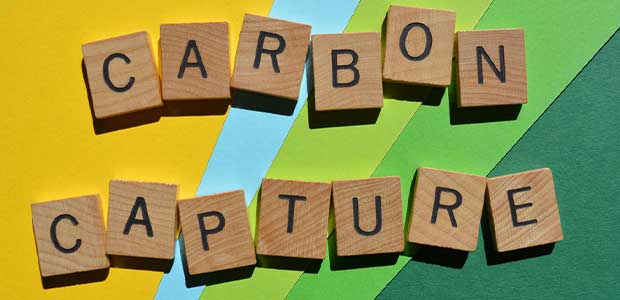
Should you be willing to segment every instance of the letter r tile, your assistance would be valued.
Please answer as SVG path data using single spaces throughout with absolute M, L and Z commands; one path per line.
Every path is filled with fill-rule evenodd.
M 486 177 L 478 176 L 436 169 L 421 167 L 417 172 L 408 230 L 408 242 L 471 252 L 476 250 L 481 217 L 483 208 L 486 185 Z
M 183 250 L 186 260 L 189 274 L 196 275 L 254 265 L 256 264 L 254 245 L 251 235 L 243 190 L 228 192 L 178 201 L 178 206 L 183 236 Z
M 249 14 L 245 14 L 236 55 L 231 87 L 241 90 L 264 94 L 296 101 L 298 97 L 307 54 L 310 36 L 311 26 L 278 19 Z
M 528 171 L 491 178 L 487 179 L 488 198 L 496 247 L 497 251 L 502 252 L 553 243 L 563 240 L 563 235 L 552 173 L 549 168 Z
M 257 254 L 262 255 L 315 259 L 323 259 L 325 255 L 327 230 L 329 216 L 331 189 L 331 183 L 268 179 L 263 179 L 259 203 Z
M 88 80 L 89 90 L 92 100 L 94 114 L 97 119 L 107 118 L 157 107 L 163 106 L 160 93 L 160 86 L 149 38 L 145 31 L 126 35 L 82 45 L 83 58 Z
M 373 254 L 396 253 L 404 250 L 402 218 L 402 207 L 400 181 L 400 177 L 381 177 L 368 179 L 352 180 L 341 180 L 333 182 L 333 201 L 335 220 L 336 242 L 337 256 L 351 256 Z

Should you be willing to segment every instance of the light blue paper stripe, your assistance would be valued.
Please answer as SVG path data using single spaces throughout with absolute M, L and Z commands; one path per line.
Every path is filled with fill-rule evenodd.
M 287 116 L 235 108 L 231 108 L 198 189 L 197 195 L 205 195 L 239 189 L 244 189 L 247 205 L 252 200 L 260 184 L 306 100 L 308 95 L 306 84 L 306 73 L 304 73 L 300 87 L 299 97 L 293 115 Z M 343 32 L 360 0 L 275 0 L 270 13 L 271 17 L 312 25 L 312 34 Z M 162 277 L 155 299 L 160 300 L 197 300 L 204 287 L 186 288 L 181 256 L 180 246 L 177 241 L 174 263 L 170 272 Z

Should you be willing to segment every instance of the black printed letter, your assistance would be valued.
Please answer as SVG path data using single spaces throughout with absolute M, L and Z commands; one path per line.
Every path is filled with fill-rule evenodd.
M 382 227 L 381 197 L 376 195 L 375 199 L 376 221 L 374 229 L 370 231 L 366 231 L 361 228 L 359 222 L 359 201 L 357 197 L 352 198 L 353 208 L 354 228 L 358 234 L 366 236 L 370 236 L 376 234 L 381 231 Z
M 446 209 L 449 215 L 451 222 L 452 227 L 457 227 L 457 223 L 453 211 L 461 205 L 462 201 L 462 195 L 457 191 L 453 189 L 442 187 L 436 187 L 435 196 L 432 214 L 431 221 L 432 225 L 436 223 L 438 211 L 440 209 Z M 450 205 L 445 205 L 440 203 L 441 193 L 444 192 L 448 192 L 454 195 L 456 200 L 454 204 Z
M 430 29 L 424 24 L 416 22 L 406 25 L 401 34 L 399 43 L 401 52 L 403 56 L 412 61 L 420 61 L 426 58 L 430 53 L 432 45 L 432 35 Z M 425 35 L 425 48 L 423 52 L 418 56 L 414 56 L 410 55 L 410 54 L 406 48 L 406 40 L 409 33 L 414 27 L 420 27 L 424 31 Z
M 201 55 L 199 51 L 195 40 L 189 40 L 186 47 L 184 56 L 178 73 L 177 78 L 180 79 L 184 76 L 185 69 L 188 67 L 198 67 L 200 70 L 202 78 L 207 78 L 207 73 L 202 60 Z M 189 57 L 192 50 L 196 58 L 196 62 L 191 62 L 193 63 L 188 62 Z
M 103 67 L 103 79 L 110 89 L 116 92 L 124 92 L 128 90 L 134 85 L 135 79 L 132 75 L 129 79 L 126 85 L 121 87 L 118 87 L 113 84 L 110 78 L 109 71 L 109 65 L 112 60 L 116 58 L 122 59 L 128 65 L 131 61 L 125 54 L 119 53 L 115 53 L 110 55 L 104 60 Z
M 69 214 L 62 214 L 53 219 L 50 228 L 50 234 L 52 242 L 55 248 L 60 251 L 67 254 L 72 253 L 76 251 L 80 248 L 81 244 L 81 239 L 76 239 L 74 246 L 70 248 L 66 248 L 60 245 L 57 236 L 57 231 L 56 233 L 58 223 L 64 219 L 69 220 L 75 227 L 79 224 L 76 218 Z
M 270 54 L 273 68 L 276 73 L 280 73 L 280 71 L 277 59 L 277 55 L 283 52 L 285 48 L 286 44 L 284 38 L 280 35 L 273 33 L 262 31 L 260 31 L 256 51 L 254 63 L 253 65 L 254 69 L 259 69 L 260 65 L 262 54 Z M 264 42 L 266 37 L 273 38 L 277 40 L 279 44 L 275 50 L 264 49 Z
M 205 251 L 209 250 L 208 240 L 207 239 L 207 235 L 212 234 L 219 232 L 223 230 L 225 225 L 225 219 L 222 213 L 215 211 L 208 211 L 210 212 L 201 213 L 197 215 L 200 229 L 201 233 L 203 248 Z M 210 229 L 206 229 L 204 219 L 211 216 L 215 216 L 218 220 L 218 225 L 214 228 Z
M 302 201 L 306 201 L 308 199 L 304 196 L 288 195 L 284 194 L 280 194 L 279 199 L 285 200 L 289 200 L 288 213 L 287 233 L 293 233 L 294 218 L 295 202 L 298 200 Z
M 504 50 L 504 46 L 500 44 L 499 49 L 500 70 L 498 70 L 495 64 L 491 59 L 483 47 L 479 46 L 476 48 L 477 52 L 477 62 L 478 80 L 478 84 L 483 84 L 482 59 L 483 56 L 495 74 L 500 80 L 500 82 L 505 83 L 506 81 L 505 65 Z
M 131 212 L 124 229 L 123 234 L 128 235 L 131 229 L 134 224 L 143 225 L 146 227 L 147 237 L 153 237 L 153 231 L 150 219 L 149 217 L 145 200 L 143 197 L 137 197 L 135 202 L 132 208 Z M 136 219 L 138 210 L 140 208 L 143 219 L 140 220 Z
M 332 62 L 332 84 L 334 88 L 349 87 L 356 86 L 359 82 L 360 77 L 359 70 L 355 66 L 358 61 L 358 55 L 355 51 L 348 49 L 340 49 L 336 50 L 332 50 L 331 54 Z M 338 82 L 338 70 L 352 70 L 354 79 L 349 82 L 342 83 Z M 351 63 L 344 65 L 339 65 L 337 59 L 340 54 L 346 54 L 351 55 L 352 59 Z
M 533 219 L 521 222 L 518 220 L 517 211 L 519 209 L 530 207 L 534 204 L 528 203 L 517 205 L 514 199 L 514 194 L 531 190 L 531 187 L 527 186 L 522 188 L 509 190 L 507 192 L 509 203 L 512 220 L 514 227 L 524 226 L 537 223 L 537 219 Z

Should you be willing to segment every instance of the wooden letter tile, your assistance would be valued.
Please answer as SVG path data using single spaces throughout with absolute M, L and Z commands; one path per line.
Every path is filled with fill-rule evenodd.
M 404 245 L 402 219 L 402 207 L 400 181 L 400 177 L 384 177 L 356 180 L 333 181 L 333 201 L 335 218 L 337 251 L 337 256 L 349 256 L 400 252 L 404 250 Z
M 229 50 L 229 38 L 228 23 L 224 22 L 211 23 L 161 24 L 160 29 L 162 76 L 162 96 L 164 100 L 230 99 L 230 73 Z
M 195 275 L 247 266 L 256 265 L 256 259 L 253 241 L 251 235 L 243 190 L 229 192 L 200 197 L 179 201 L 178 205 L 183 235 L 183 243 L 189 274 Z
M 383 70 L 383 80 L 411 84 L 445 87 L 450 85 L 452 76 L 452 62 L 456 13 L 451 11 L 398 6 L 392 5 L 388 11 L 385 42 L 385 60 Z
M 552 174 L 551 170 L 546 168 L 487 179 L 488 198 L 497 251 L 502 252 L 552 243 L 563 240 L 563 236 Z
M 264 255 L 316 259 L 323 259 L 325 256 L 327 229 L 329 214 L 331 191 L 331 183 L 325 183 L 269 179 L 263 179 L 259 207 L 259 217 L 257 251 L 258 255 Z
M 312 35 L 312 50 L 313 76 L 315 92 L 315 111 L 379 108 L 383 107 L 383 92 L 381 70 L 381 40 L 380 33 L 374 32 L 367 33 L 325 34 Z
M 44 277 L 104 269 L 109 268 L 109 262 L 105 252 L 105 231 L 100 199 L 98 195 L 83 196 L 47 202 L 32 204 L 32 221 L 38 256 L 40 273 Z
M 527 82 L 524 33 L 523 29 L 504 29 L 500 30 L 482 30 L 457 32 L 458 86 L 459 95 L 458 102 L 458 107 L 469 107 L 507 105 L 523 104 L 527 103 Z
M 414 192 L 413 206 L 410 215 L 408 242 L 466 251 L 475 251 L 477 246 L 479 227 L 483 208 L 486 185 L 486 177 L 472 175 L 422 167 L 418 169 Z
M 95 117 L 101 119 L 161 106 L 163 105 L 160 93 L 160 86 L 149 38 L 145 31 L 82 45 L 84 63 L 87 73 L 89 88 L 92 99 Z
M 110 186 L 108 212 L 108 226 L 106 252 L 111 255 L 158 259 L 173 259 L 177 228 L 176 215 L 177 185 L 131 181 L 112 180 Z
M 232 82 L 231 86 L 236 89 L 254 92 L 297 101 L 309 44 L 311 26 L 267 17 L 245 14 L 236 55 Z

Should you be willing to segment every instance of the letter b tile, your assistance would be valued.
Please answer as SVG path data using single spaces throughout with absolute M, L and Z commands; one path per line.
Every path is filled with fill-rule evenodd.
M 103 40 L 82 45 L 84 64 L 86 69 L 90 93 L 95 117 L 99 119 L 112 117 L 142 110 L 163 106 L 160 93 L 160 85 L 148 35 L 145 31 Z
M 552 174 L 551 170 L 546 168 L 491 178 L 487 180 L 489 203 L 495 241 L 497 251 L 502 252 L 553 243 L 562 240 L 563 236 Z
M 484 201 L 486 182 L 486 177 L 422 167 L 418 169 L 414 190 L 413 206 L 411 210 L 408 237 L 408 242 L 466 251 L 476 251 L 479 228 Z
M 178 205 L 183 237 L 183 246 L 189 274 L 196 275 L 254 265 L 256 264 L 256 258 L 248 220 L 243 190 L 229 192 L 200 197 L 179 201 Z
M 315 98 L 315 111 L 325 111 L 355 109 L 377 109 L 383 107 L 383 93 L 381 63 L 381 38 L 379 33 L 375 32 L 363 33 L 325 34 L 312 35 L 312 62 Z
M 402 252 L 404 248 L 402 218 L 402 207 L 400 181 L 400 177 L 383 177 L 357 180 L 342 180 L 333 182 L 333 203 L 334 207 L 337 256 L 350 256 Z

